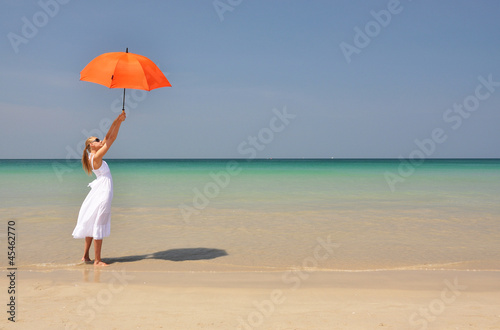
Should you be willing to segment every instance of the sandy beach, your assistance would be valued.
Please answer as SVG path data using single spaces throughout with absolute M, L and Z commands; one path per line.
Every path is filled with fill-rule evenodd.
M 497 161 L 431 161 L 412 178 L 411 185 L 394 193 L 388 190 L 381 173 L 392 168 L 398 161 L 289 161 L 248 163 L 240 175 L 186 222 L 178 205 L 193 205 L 193 187 L 205 187 L 210 171 L 220 172 L 224 161 L 175 161 L 117 161 L 113 163 L 116 182 L 111 235 L 103 244 L 103 260 L 111 266 L 95 269 L 93 265 L 79 264 L 84 242 L 71 237 L 88 179 L 80 173 L 68 173 L 61 185 L 46 185 L 54 180 L 52 161 L 5 162 L 0 177 L 9 185 L 0 187 L 5 203 L 0 211 L 11 227 L 3 226 L 1 235 L 16 233 L 14 260 L 3 257 L 0 279 L 3 307 L 10 310 L 8 261 L 15 263 L 15 324 L 8 321 L 9 313 L 4 312 L 0 328 L 17 329 L 202 329 L 500 329 L 500 256 L 498 248 L 499 178 Z M 137 175 L 136 166 L 150 169 Z
M 8 322 L 4 316 L 2 328 L 49 329 L 496 329 L 500 328 L 500 272 L 476 271 L 390 271 L 334 272 L 295 270 L 280 272 L 190 272 L 134 271 L 126 270 L 117 263 L 104 269 L 96 269 L 91 265 L 80 265 L 72 269 L 46 271 L 24 270 L 18 272 L 17 281 L 18 286 L 16 323 Z M 3 272 L 2 283 L 7 278 Z

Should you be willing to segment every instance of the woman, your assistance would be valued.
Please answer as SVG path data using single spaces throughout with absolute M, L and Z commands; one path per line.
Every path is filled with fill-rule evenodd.
M 117 137 L 120 127 L 127 115 L 123 111 L 115 120 L 112 124 L 105 138 L 101 141 L 95 137 L 91 137 L 86 140 L 85 147 L 82 158 L 82 162 L 83 168 L 88 175 L 94 172 L 97 178 L 89 184 L 91 189 L 84 201 L 79 212 L 77 224 L 72 234 L 74 238 L 85 238 L 83 261 L 87 263 L 92 261 L 89 256 L 89 251 L 92 241 L 95 241 L 94 247 L 95 255 L 94 266 L 108 266 L 101 259 L 102 239 L 110 235 L 111 203 L 113 196 L 113 184 L 111 174 L 107 163 L 102 159 Z

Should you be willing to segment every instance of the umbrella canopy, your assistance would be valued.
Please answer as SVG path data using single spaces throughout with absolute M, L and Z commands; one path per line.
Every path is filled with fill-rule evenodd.
M 124 88 L 123 107 L 124 111 L 125 97 L 125 89 L 130 88 L 150 91 L 150 90 L 162 87 L 171 87 L 171 85 L 159 68 L 148 58 L 137 54 L 128 53 L 128 47 L 126 52 L 111 52 L 100 55 L 92 60 L 80 73 L 80 80 L 97 83 L 112 88 Z

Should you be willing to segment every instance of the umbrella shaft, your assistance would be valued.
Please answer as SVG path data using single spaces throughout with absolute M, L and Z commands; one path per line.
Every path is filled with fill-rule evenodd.
M 124 87 L 123 94 L 123 100 L 122 111 L 125 111 L 124 104 L 125 106 L 125 89 Z

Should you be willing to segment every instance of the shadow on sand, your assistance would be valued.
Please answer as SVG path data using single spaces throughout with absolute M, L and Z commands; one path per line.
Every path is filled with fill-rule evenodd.
M 138 261 L 146 259 L 155 259 L 173 261 L 201 260 L 212 259 L 228 255 L 225 250 L 205 248 L 185 248 L 183 249 L 173 249 L 162 251 L 157 252 L 150 254 L 128 256 L 113 258 L 103 258 L 103 261 L 109 264 L 115 263 L 132 262 Z

